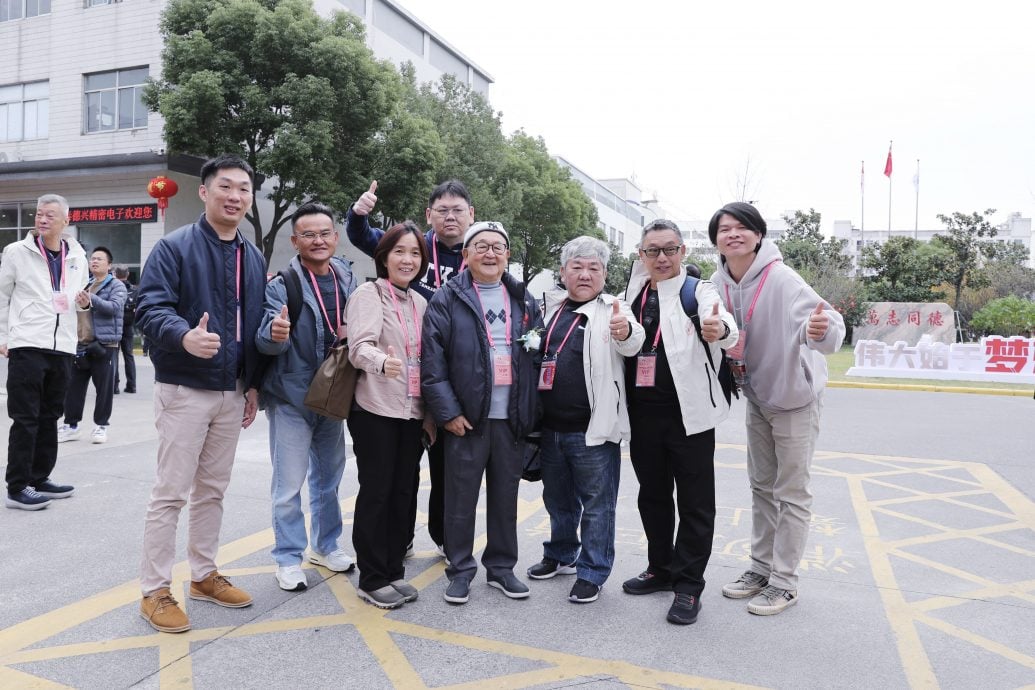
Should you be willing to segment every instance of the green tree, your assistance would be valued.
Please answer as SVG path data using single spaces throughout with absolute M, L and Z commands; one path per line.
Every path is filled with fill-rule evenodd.
M 822 272 L 847 272 L 851 266 L 851 258 L 843 252 L 847 241 L 834 238 L 824 238 L 820 229 L 821 214 L 811 207 L 808 211 L 796 210 L 791 214 L 782 216 L 788 226 L 777 244 L 786 263 L 804 276 L 813 277 Z
M 700 271 L 702 279 L 708 279 L 714 274 L 717 269 L 717 265 L 715 261 L 708 257 L 698 256 L 688 254 L 684 263 L 696 265 Z
M 1035 302 L 1013 295 L 993 300 L 975 314 L 971 320 L 970 325 L 973 330 L 989 335 L 1013 336 L 1018 335 L 1029 337 L 1035 332 Z
M 953 308 L 958 309 L 963 288 L 967 285 L 974 288 L 979 288 L 987 284 L 988 280 L 980 269 L 983 259 L 994 257 L 997 250 L 993 240 L 998 230 L 985 218 L 995 213 L 995 209 L 988 209 L 981 213 L 975 212 L 971 214 L 955 212 L 950 216 L 939 214 L 938 218 L 946 227 L 948 234 L 936 234 L 932 240 L 932 244 L 937 244 L 949 251 L 949 260 L 947 264 L 947 279 L 953 290 Z
M 164 40 L 162 77 L 145 88 L 145 102 L 165 118 L 165 137 L 170 151 L 205 156 L 226 152 L 241 154 L 261 176 L 274 181 L 266 195 L 273 205 L 272 218 L 265 220 L 257 203 L 248 215 L 255 232 L 255 240 L 269 260 L 279 228 L 289 219 L 288 209 L 315 196 L 339 209 L 345 208 L 368 186 L 379 135 L 383 133 L 401 92 L 399 78 L 390 63 L 376 60 L 365 44 L 362 24 L 352 13 L 338 12 L 328 20 L 317 15 L 310 0 L 170 0 L 162 16 L 160 27 Z
M 607 276 L 604 287 L 606 293 L 619 296 L 623 295 L 627 286 L 633 263 L 637 258 L 637 254 L 633 252 L 627 255 L 622 254 L 620 248 L 613 244 L 609 243 L 611 253 L 607 268 Z
M 911 237 L 894 237 L 881 245 L 868 245 L 863 250 L 860 267 L 872 273 L 865 278 L 868 297 L 874 301 L 923 302 L 935 301 L 934 289 L 945 280 L 947 266 L 951 258 L 949 252 L 943 247 L 934 243 L 923 243 Z

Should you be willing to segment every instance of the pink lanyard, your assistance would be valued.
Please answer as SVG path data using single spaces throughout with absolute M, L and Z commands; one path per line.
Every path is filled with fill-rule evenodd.
M 777 261 L 773 261 L 766 268 L 763 273 L 756 291 L 747 313 L 744 319 L 743 326 L 746 327 L 751 319 L 760 294 L 770 271 Z M 731 296 L 728 284 L 724 286 L 726 294 L 728 307 L 731 312 L 733 311 Z
M 652 346 L 652 352 L 656 352 L 661 336 L 660 300 L 660 294 L 659 297 L 659 313 L 658 326 Z M 640 313 L 640 319 L 643 320 L 643 311 L 646 303 L 649 290 L 649 284 L 645 286 L 641 302 Z
M 242 260 L 243 246 L 238 243 L 236 254 L 236 284 L 235 288 L 236 292 L 236 298 L 239 305 L 240 303 L 241 282 L 242 264 Z
M 66 253 L 65 249 L 66 245 L 63 239 L 60 243 L 60 254 L 59 283 L 59 289 L 63 291 L 65 286 L 65 259 Z M 48 273 L 50 271 L 52 287 L 54 276 L 50 268 L 51 263 L 47 252 L 41 238 L 38 234 L 36 240 L 42 255 L 48 266 Z
M 437 237 L 433 232 L 432 239 L 432 247 L 434 271 L 435 275 L 436 288 L 441 288 L 441 276 L 439 266 L 437 247 Z M 461 263 L 458 273 L 463 271 L 466 266 L 466 260 L 464 259 Z
M 409 334 L 409 330 L 404 320 L 395 292 L 395 288 L 386 279 L 385 283 L 391 297 L 395 311 L 404 335 L 407 360 L 411 359 Z M 415 301 L 411 294 L 410 298 L 413 315 L 413 320 L 415 328 L 417 361 L 420 361 L 422 352 L 421 345 L 421 325 L 417 313 Z
M 306 269 L 310 276 L 314 292 L 325 320 L 329 329 L 337 337 L 338 332 L 340 331 L 341 321 L 340 294 L 336 278 L 334 286 L 336 311 L 336 320 L 339 328 L 335 328 L 330 319 L 322 298 L 322 295 L 313 272 L 307 268 Z M 332 268 L 331 275 L 335 276 Z
M 546 335 L 545 344 L 543 351 L 545 356 L 549 354 L 549 346 L 553 330 L 559 320 L 560 315 L 567 303 L 566 299 L 554 316 Z M 575 318 L 572 323 L 557 350 L 553 355 L 553 359 L 557 359 L 573 330 L 581 321 L 582 314 L 575 312 Z
M 509 347 L 511 343 L 511 327 L 510 323 L 511 319 L 509 305 L 510 299 L 507 290 L 501 283 L 501 290 L 503 294 L 503 298 L 505 319 L 505 344 Z M 490 348 L 495 349 L 494 341 L 491 332 L 490 324 L 484 316 L 484 307 L 481 302 L 479 289 L 477 283 L 472 280 L 472 284 L 475 290 L 483 316 L 488 341 Z

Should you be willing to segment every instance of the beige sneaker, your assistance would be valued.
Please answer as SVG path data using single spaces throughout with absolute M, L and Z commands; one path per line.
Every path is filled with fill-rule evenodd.
M 236 608 L 246 607 L 252 604 L 252 597 L 243 590 L 232 585 L 227 578 L 221 575 L 217 571 L 213 571 L 200 582 L 190 582 L 189 595 L 191 599 L 209 601 L 225 607 Z
M 140 608 L 140 614 L 152 627 L 161 632 L 174 633 L 187 631 L 191 627 L 187 616 L 179 607 L 177 602 L 172 596 L 169 588 L 163 588 L 148 596 L 143 597 Z

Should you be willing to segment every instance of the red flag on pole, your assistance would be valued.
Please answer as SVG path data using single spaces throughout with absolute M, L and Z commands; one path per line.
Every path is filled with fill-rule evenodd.
M 892 158 L 892 150 L 890 142 L 889 145 L 889 149 L 887 157 L 884 171 L 884 175 L 890 178 L 892 174 L 893 169 Z

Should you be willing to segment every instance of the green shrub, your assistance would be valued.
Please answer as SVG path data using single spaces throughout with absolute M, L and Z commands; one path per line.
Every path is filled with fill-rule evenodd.
M 970 324 L 972 329 L 985 335 L 993 335 L 1010 336 L 1019 335 L 1031 337 L 1035 331 L 1035 302 L 1012 295 L 1007 297 L 993 300 L 974 314 Z

